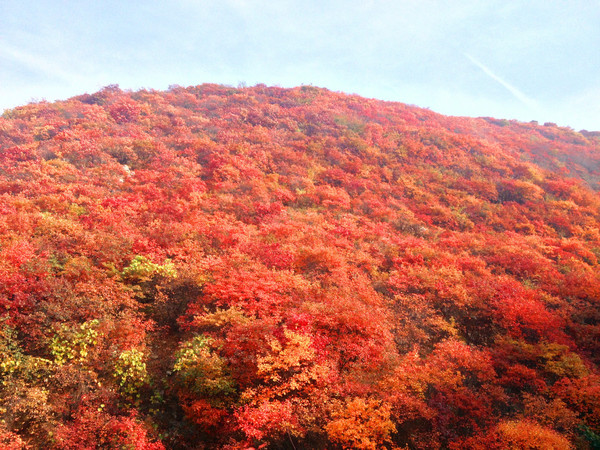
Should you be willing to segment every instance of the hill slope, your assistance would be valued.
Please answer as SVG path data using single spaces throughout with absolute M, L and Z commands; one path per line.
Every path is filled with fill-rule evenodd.
M 264 444 L 269 448 L 501 448 L 537 445 L 546 448 L 590 447 L 600 442 L 600 228 L 600 139 L 597 134 L 509 121 L 445 117 L 420 108 L 350 96 L 312 87 L 286 89 L 258 86 L 240 89 L 205 84 L 195 87 L 130 93 L 111 87 L 62 102 L 33 104 L 9 110 L 0 118 L 0 416 L 0 438 L 14 446 L 73 448 L 130 445 L 140 448 L 245 448 Z

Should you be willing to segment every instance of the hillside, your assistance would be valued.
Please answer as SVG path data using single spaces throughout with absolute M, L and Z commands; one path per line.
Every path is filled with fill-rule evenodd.
M 259 86 L 243 88 L 203 85 L 159 91 L 125 92 L 114 86 L 64 101 L 36 103 L 6 111 L 0 120 L 0 444 L 10 448 L 244 449 L 507 448 L 600 448 L 600 134 L 559 127 L 493 119 L 447 117 L 413 106 L 361 98 L 308 86 L 290 89 Z

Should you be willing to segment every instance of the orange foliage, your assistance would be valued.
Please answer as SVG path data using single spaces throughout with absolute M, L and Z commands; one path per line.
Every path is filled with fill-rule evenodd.
M 500 442 L 503 447 L 508 448 L 512 448 L 560 450 L 568 450 L 574 448 L 567 439 L 551 429 L 530 421 L 509 421 L 500 423 L 497 428 L 500 436 Z
M 395 427 L 390 418 L 391 408 L 387 405 L 372 399 L 353 398 L 347 400 L 338 410 L 333 412 L 333 419 L 326 425 L 325 429 L 331 441 L 340 445 L 345 449 L 375 450 L 390 441 L 390 434 L 395 431 Z

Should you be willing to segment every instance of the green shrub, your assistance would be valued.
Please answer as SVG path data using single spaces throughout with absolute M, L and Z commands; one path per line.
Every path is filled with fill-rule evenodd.
M 176 355 L 176 362 L 174 366 L 174 370 L 186 388 L 195 394 L 209 397 L 214 396 L 227 395 L 234 392 L 234 384 L 228 373 L 226 362 L 219 356 L 212 351 L 210 347 L 212 340 L 204 336 L 197 336 L 183 345 Z
M 129 397 L 139 398 L 141 389 L 148 383 L 149 379 L 146 366 L 144 353 L 136 348 L 121 352 L 115 364 L 114 371 L 114 375 L 122 393 Z

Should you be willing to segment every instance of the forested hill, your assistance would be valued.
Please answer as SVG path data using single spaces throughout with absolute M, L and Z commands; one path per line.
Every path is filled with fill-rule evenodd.
M 0 448 L 271 449 L 600 448 L 600 134 L 559 127 L 485 118 L 446 117 L 414 106 L 361 98 L 308 86 L 291 89 L 259 86 L 244 88 L 204 85 L 165 91 L 124 92 L 115 86 L 60 102 L 31 104 L 6 111 L 0 119 Z

